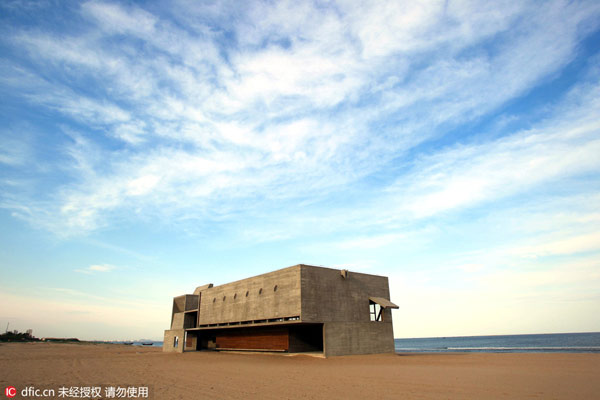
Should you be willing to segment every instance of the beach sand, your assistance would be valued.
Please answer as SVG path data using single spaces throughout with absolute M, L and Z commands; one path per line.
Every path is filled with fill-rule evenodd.
M 0 382 L 1 390 L 10 385 L 20 390 L 26 386 L 57 389 L 62 386 L 147 386 L 152 399 L 439 399 L 600 399 L 600 354 L 541 354 L 537 353 L 515 354 L 458 353 L 450 354 L 394 354 L 319 358 L 303 355 L 287 356 L 283 355 L 195 352 L 181 354 L 163 353 L 161 348 L 100 344 L 4 343 L 0 345 Z M 14 399 L 24 398 L 18 395 Z

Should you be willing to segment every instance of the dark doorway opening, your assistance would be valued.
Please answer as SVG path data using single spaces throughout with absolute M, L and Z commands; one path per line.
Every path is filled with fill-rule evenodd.
M 290 326 L 289 331 L 289 340 L 290 344 L 289 348 L 289 352 L 323 352 L 323 324 L 305 324 Z

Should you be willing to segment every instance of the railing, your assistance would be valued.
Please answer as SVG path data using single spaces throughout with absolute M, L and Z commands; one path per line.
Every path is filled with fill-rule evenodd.
M 267 319 L 248 320 L 242 321 L 235 321 L 219 323 L 203 324 L 198 325 L 199 328 L 217 327 L 232 326 L 241 325 L 245 325 L 266 324 L 295 321 L 299 321 L 301 317 L 297 316 L 291 316 L 289 317 L 283 317 Z

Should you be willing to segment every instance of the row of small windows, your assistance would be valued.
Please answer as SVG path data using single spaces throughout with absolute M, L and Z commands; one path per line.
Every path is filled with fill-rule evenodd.
M 278 285 L 276 285 L 272 288 L 275 293 L 278 289 Z M 260 296 L 263 292 L 263 288 L 261 288 L 257 291 Z M 248 297 L 250 293 L 251 292 L 247 290 L 245 293 L 245 297 Z M 236 292 L 233 297 L 234 301 L 238 296 Z M 226 300 L 226 296 L 223 296 L 222 301 L 224 301 Z M 216 298 L 213 298 L 213 303 L 215 303 L 217 299 Z

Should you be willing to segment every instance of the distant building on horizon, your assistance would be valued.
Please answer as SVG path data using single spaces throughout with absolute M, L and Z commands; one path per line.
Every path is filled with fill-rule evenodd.
M 234 350 L 296 352 L 318 352 L 328 356 L 394 352 L 394 343 L 391 308 L 399 308 L 389 300 L 389 286 L 387 277 L 300 264 L 294 266 L 219 286 L 209 284 L 197 287 L 193 294 L 181 295 L 173 299 L 171 326 L 164 334 L 163 351 L 176 352 L 207 350 Z

